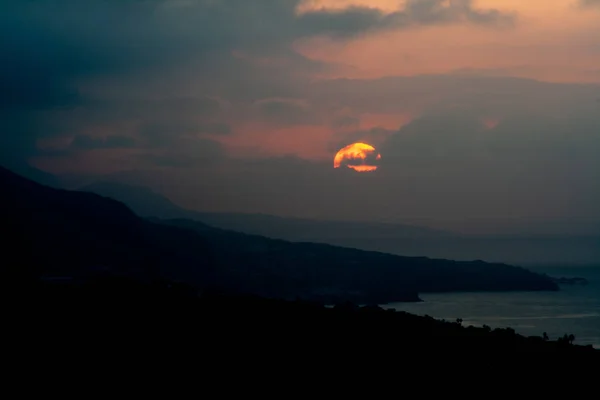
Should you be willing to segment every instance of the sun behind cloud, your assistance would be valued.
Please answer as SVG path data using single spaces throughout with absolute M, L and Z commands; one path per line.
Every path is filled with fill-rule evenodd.
M 338 151 L 334 159 L 334 168 L 338 168 L 344 165 L 349 168 L 353 169 L 358 172 L 371 172 L 377 170 L 378 166 L 374 164 L 381 159 L 381 155 L 377 153 L 375 148 L 369 144 L 358 142 L 360 143 L 354 143 L 347 146 Z

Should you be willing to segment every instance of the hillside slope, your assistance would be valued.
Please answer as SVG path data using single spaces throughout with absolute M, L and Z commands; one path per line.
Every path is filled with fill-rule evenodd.
M 471 263 L 404 257 L 312 243 L 294 243 L 217 229 L 191 220 L 148 220 L 138 217 L 122 203 L 95 194 L 54 189 L 37 184 L 5 170 L 0 170 L 0 186 L 2 193 L 0 212 L 8 232 L 5 253 L 13 272 L 27 272 L 34 275 L 86 275 L 101 270 L 147 279 L 169 279 L 200 287 L 216 287 L 230 291 L 257 294 L 269 297 L 293 299 L 297 297 L 325 302 L 352 301 L 358 303 L 381 303 L 397 301 L 418 301 L 418 291 L 494 290 L 557 290 L 556 284 L 546 277 L 523 269 L 501 264 Z
M 534 234 L 468 235 L 403 224 L 370 222 L 314 220 L 257 214 L 197 212 L 180 207 L 165 197 L 146 187 L 105 181 L 86 186 L 81 189 L 122 201 L 140 216 L 167 219 L 193 219 L 219 228 L 297 242 L 306 241 L 407 256 L 470 261 L 477 260 L 523 265 L 548 264 L 592 264 L 600 262 L 600 235 Z
M 7 234 L 3 240 L 5 263 L 4 272 L 24 276 L 79 276 L 104 271 L 148 279 L 169 279 L 201 285 L 213 279 L 215 265 L 207 242 L 189 230 L 154 224 L 138 217 L 122 203 L 90 193 L 61 190 L 41 185 L 0 168 L 0 216 Z
M 371 301 L 381 303 L 392 301 L 399 293 L 426 292 L 548 290 L 557 290 L 556 284 L 548 278 L 525 269 L 504 264 L 487 263 L 480 261 L 462 262 L 415 257 L 406 257 L 376 252 L 371 252 L 316 243 L 297 243 L 212 228 L 191 220 L 180 219 L 161 221 L 170 225 L 192 229 L 203 237 L 215 251 L 215 256 L 231 270 L 252 266 L 254 270 L 271 271 L 279 279 L 285 277 L 294 279 L 301 288 L 325 288 L 331 293 L 346 290 L 361 292 L 359 288 L 367 288 L 374 294 Z M 319 293 L 313 292 L 311 297 L 316 297 Z
M 370 240 L 410 238 L 440 238 L 455 237 L 453 233 L 413 225 L 371 222 L 331 221 L 284 217 L 262 214 L 257 214 L 204 212 L 189 210 L 179 206 L 160 194 L 146 187 L 105 181 L 101 181 L 82 187 L 81 190 L 95 193 L 122 201 L 138 214 L 143 217 L 154 217 L 166 219 L 191 219 L 204 222 L 214 227 L 275 238 L 296 241 L 311 241 L 328 242 L 328 240 L 360 240 L 368 237 Z

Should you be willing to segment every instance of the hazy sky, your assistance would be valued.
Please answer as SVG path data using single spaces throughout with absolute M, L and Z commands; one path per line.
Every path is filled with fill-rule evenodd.
M 185 207 L 205 210 L 256 212 L 309 217 L 399 221 L 422 219 L 433 225 L 452 220 L 477 229 L 477 219 L 533 219 L 600 220 L 600 1 L 596 0 L 355 0 L 3 0 L 0 5 L 0 130 L 0 158 L 9 167 L 23 161 L 57 175 L 119 178 L 151 185 Z M 375 146 L 382 157 L 378 171 L 362 174 L 349 169 L 332 169 L 336 150 L 360 140 Z

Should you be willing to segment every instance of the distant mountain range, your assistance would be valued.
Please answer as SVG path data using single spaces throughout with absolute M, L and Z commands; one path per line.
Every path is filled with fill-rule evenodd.
M 423 256 L 467 261 L 478 259 L 493 262 L 501 262 L 524 265 L 553 264 L 564 265 L 600 263 L 600 235 L 466 235 L 410 225 L 343 221 L 325 221 L 282 217 L 260 214 L 220 213 L 199 212 L 185 209 L 175 204 L 165 197 L 145 187 L 111 182 L 99 182 L 80 189 L 120 200 L 129 206 L 140 216 L 168 219 L 191 219 L 224 229 L 299 242 L 314 242 L 415 257 Z
M 38 184 L 4 169 L 0 169 L 0 210 L 6 233 L 3 256 L 8 261 L 2 271 L 9 277 L 84 279 L 88 276 L 100 274 L 119 274 L 143 280 L 164 279 L 181 282 L 200 288 L 209 288 L 281 298 L 300 298 L 329 303 L 347 301 L 359 303 L 381 303 L 397 301 L 419 301 L 418 292 L 461 291 L 558 290 L 558 286 L 548 277 L 518 267 L 480 262 L 463 262 L 399 256 L 313 243 L 295 243 L 215 228 L 201 222 L 185 219 L 140 218 L 121 202 L 94 193 L 60 190 Z
M 175 204 L 167 198 L 143 186 L 130 185 L 112 182 L 98 182 L 91 185 L 83 186 L 80 190 L 96 193 L 120 200 L 129 206 L 139 215 L 144 217 L 173 218 L 182 218 L 198 220 L 216 227 L 281 239 L 297 241 L 314 241 L 325 242 L 339 238 L 356 239 L 415 238 L 419 237 L 436 238 L 445 238 L 457 235 L 449 232 L 411 225 L 345 221 L 327 221 L 284 217 L 262 214 L 224 213 L 199 212 L 185 209 Z

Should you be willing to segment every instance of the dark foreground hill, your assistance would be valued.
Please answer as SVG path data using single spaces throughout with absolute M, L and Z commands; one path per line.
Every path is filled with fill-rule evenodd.
M 25 307 L 17 311 L 22 321 L 7 325 L 8 334 L 24 329 L 34 332 L 43 332 L 43 345 L 65 352 L 72 351 L 125 351 L 128 356 L 138 349 L 155 359 L 161 350 L 204 364 L 209 356 L 233 361 L 243 359 L 242 352 L 253 352 L 261 359 L 276 353 L 293 364 L 296 356 L 311 354 L 333 364 L 335 354 L 351 355 L 355 359 L 364 355 L 402 363 L 405 355 L 437 356 L 450 352 L 466 355 L 485 354 L 493 364 L 491 356 L 525 352 L 539 353 L 552 352 L 582 354 L 598 359 L 599 352 L 588 346 L 573 345 L 573 337 L 556 338 L 526 337 L 517 334 L 510 328 L 492 330 L 488 328 L 463 327 L 460 321 L 446 322 L 396 311 L 386 311 L 378 307 L 359 307 L 349 304 L 328 308 L 312 302 L 275 300 L 251 296 L 234 296 L 208 292 L 199 293 L 191 287 L 160 282 L 144 284 L 127 279 L 99 278 L 82 284 L 31 282 L 21 287 L 18 296 L 13 298 Z
M 506 265 L 413 258 L 307 243 L 293 243 L 216 229 L 198 222 L 182 220 L 157 222 L 140 218 L 120 202 L 91 193 L 53 189 L 25 179 L 6 170 L 0 170 L 0 187 L 2 191 L 0 211 L 3 223 L 6 266 L 4 272 L 42 276 L 82 277 L 105 271 L 144 280 L 165 279 L 181 282 L 200 288 L 216 287 L 232 292 L 251 293 L 269 297 L 288 299 L 300 298 L 329 303 L 352 301 L 359 303 L 381 303 L 397 301 L 418 301 L 418 291 L 503 290 L 558 290 L 558 286 L 549 278 L 523 269 Z

